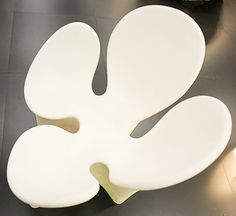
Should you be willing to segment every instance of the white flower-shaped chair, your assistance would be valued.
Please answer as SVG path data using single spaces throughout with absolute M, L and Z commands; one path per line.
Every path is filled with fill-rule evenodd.
M 94 30 L 86 24 L 77 22 L 66 25 L 53 34 L 43 46 L 32 63 L 25 82 L 25 98 L 29 107 L 36 115 L 39 126 L 30 129 L 21 135 L 14 145 L 8 161 L 7 176 L 10 187 L 13 192 L 18 198 L 34 207 L 61 207 L 70 206 L 85 202 L 95 196 L 99 189 L 99 184 L 103 186 L 116 203 L 121 203 L 137 191 L 142 190 L 151 190 L 166 187 L 187 180 L 202 171 L 214 161 L 223 151 L 230 137 L 231 131 L 231 118 L 227 107 L 218 99 L 208 96 L 197 96 L 181 102 L 173 108 L 158 122 L 154 128 L 141 138 L 131 138 L 130 134 L 138 122 L 151 115 L 164 109 L 180 98 L 189 88 L 197 77 L 203 63 L 205 52 L 205 46 L 204 37 L 198 25 L 187 15 L 179 10 L 162 6 L 146 6 L 135 10 L 126 15 L 117 25 L 113 31 L 109 42 L 107 54 L 108 85 L 106 93 L 101 96 L 95 95 L 92 90 L 92 79 L 97 66 L 100 53 L 99 40 Z

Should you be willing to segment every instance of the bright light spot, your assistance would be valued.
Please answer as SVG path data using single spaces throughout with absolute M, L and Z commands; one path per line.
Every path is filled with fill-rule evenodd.
M 236 147 L 233 151 L 235 156 L 236 156 Z

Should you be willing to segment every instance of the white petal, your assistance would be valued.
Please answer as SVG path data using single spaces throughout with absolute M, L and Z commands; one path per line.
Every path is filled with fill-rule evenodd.
M 149 133 L 138 139 L 131 139 L 124 148 L 122 152 L 122 160 L 117 159 L 114 163 L 114 167 L 110 167 L 111 174 L 110 177 L 111 182 L 120 186 L 142 190 L 151 189 L 156 189 L 173 185 L 186 180 L 199 173 L 215 161 L 222 152 L 226 146 L 230 137 L 232 124 L 230 114 L 226 106 L 218 99 L 207 96 L 198 96 L 186 100 L 180 103 L 169 111 L 156 125 Z
M 201 30 L 192 18 L 180 11 L 169 7 L 152 5 L 136 9 L 125 16 L 117 25 L 113 31 L 109 42 L 107 55 L 108 77 L 108 86 L 107 93 L 113 101 L 117 100 L 120 106 L 125 106 L 130 115 L 139 120 L 160 111 L 170 105 L 182 96 L 189 88 L 197 77 L 202 65 L 205 53 L 205 41 Z
M 35 58 L 29 70 L 25 84 L 25 97 L 27 104 L 34 113 L 45 118 L 51 118 L 53 119 L 66 117 L 74 112 L 78 107 L 85 106 L 89 103 L 89 98 L 93 96 L 94 94 L 92 90 L 92 79 L 97 66 L 100 53 L 100 47 L 99 40 L 96 33 L 91 27 L 84 23 L 74 22 L 76 23 L 71 23 L 61 28 L 51 36 L 41 49 Z

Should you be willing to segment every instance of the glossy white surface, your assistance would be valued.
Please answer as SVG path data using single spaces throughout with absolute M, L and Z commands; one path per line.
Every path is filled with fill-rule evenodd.
M 205 46 L 203 34 L 197 24 L 187 15 L 175 9 L 162 6 L 147 6 L 135 10 L 126 15 L 115 28 L 110 39 L 108 49 L 108 89 L 104 96 L 95 96 L 91 87 L 92 80 L 98 61 L 100 49 L 97 35 L 88 25 L 80 23 L 72 23 L 61 28 L 48 40 L 39 52 L 32 64 L 25 82 L 25 95 L 26 101 L 31 110 L 37 115 L 38 124 L 53 124 L 35 127 L 25 132 L 17 141 L 12 150 L 8 164 L 8 182 L 15 195 L 23 201 L 35 207 L 61 207 L 74 205 L 85 202 L 95 196 L 99 189 L 99 183 L 106 189 L 115 202 L 121 203 L 138 190 L 151 190 L 173 185 L 190 178 L 200 172 L 208 166 L 219 156 L 226 146 L 231 134 L 231 117 L 227 108 L 220 100 L 207 96 L 199 96 L 191 98 L 180 103 L 170 110 L 149 133 L 138 139 L 129 136 L 133 126 L 143 119 L 165 108 L 180 98 L 194 82 L 201 68 L 205 52 Z M 67 131 L 56 126 L 67 129 Z

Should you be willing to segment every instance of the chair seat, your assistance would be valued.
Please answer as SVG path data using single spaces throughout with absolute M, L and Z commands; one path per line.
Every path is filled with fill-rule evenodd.
M 199 73 L 205 56 L 205 44 L 204 37 L 200 28 L 189 16 L 178 10 L 169 7 L 153 5 L 139 8 L 127 14 L 117 25 L 113 31 L 109 41 L 107 57 L 108 84 L 106 93 L 101 96 L 95 95 L 92 90 L 92 80 L 99 60 L 100 48 L 98 36 L 93 29 L 86 24 L 77 22 L 66 25 L 53 34 L 43 46 L 35 58 L 29 70 L 25 83 L 25 97 L 27 105 L 36 116 L 39 125 L 28 130 L 19 137 L 10 154 L 7 171 L 7 177 L 11 189 L 18 198 L 34 207 L 63 207 L 75 205 L 85 202 L 96 195 L 99 189 L 99 185 L 103 186 L 116 203 L 121 203 L 139 190 L 153 190 L 177 184 L 194 176 L 210 165 L 222 152 L 226 146 L 231 134 L 231 116 L 226 106 L 218 99 L 208 96 L 196 96 L 180 102 L 166 113 L 153 129 L 141 138 L 132 138 L 130 134 L 135 125 L 142 120 L 166 108 L 178 100 L 190 87 Z

